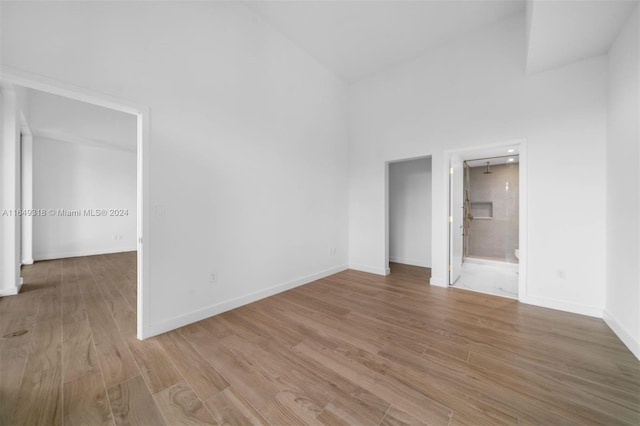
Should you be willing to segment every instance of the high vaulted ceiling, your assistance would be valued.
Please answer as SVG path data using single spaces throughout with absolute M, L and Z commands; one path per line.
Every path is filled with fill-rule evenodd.
M 412 58 L 429 49 L 459 38 L 474 31 L 524 11 L 525 0 L 434 0 L 412 1 L 395 0 L 379 1 L 299 1 L 249 1 L 245 2 L 252 10 L 346 82 L 352 82 Z
M 527 24 L 527 55 L 526 72 L 535 73 L 598 55 L 606 54 L 619 30 L 638 3 L 638 0 L 397 0 L 371 1 L 367 0 L 264 0 L 244 2 L 250 9 L 346 82 L 351 83 L 413 58 L 430 49 L 438 47 L 526 10 Z

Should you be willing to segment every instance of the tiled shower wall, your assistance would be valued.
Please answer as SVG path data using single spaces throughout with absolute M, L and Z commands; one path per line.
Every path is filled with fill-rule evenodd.
M 519 163 L 509 164 L 491 166 L 491 174 L 484 174 L 486 166 L 470 168 L 470 200 L 472 204 L 472 211 L 484 216 L 488 205 L 479 203 L 492 203 L 492 218 L 480 218 L 476 217 L 471 221 L 469 233 L 467 256 L 501 261 L 518 262 L 513 252 L 518 247 L 519 199 Z

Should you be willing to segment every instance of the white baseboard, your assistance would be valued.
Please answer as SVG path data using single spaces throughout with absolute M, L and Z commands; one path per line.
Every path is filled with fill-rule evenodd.
M 523 303 L 562 311 L 584 315 L 599 318 L 603 318 L 603 309 L 601 308 L 591 306 L 576 304 L 558 300 L 532 296 L 521 296 L 517 299 Z
M 432 285 L 442 287 L 448 287 L 448 281 L 447 277 L 441 276 L 432 276 L 430 279 L 430 285 Z
M 605 322 L 635 356 L 636 358 L 640 360 L 640 341 L 630 333 L 606 310 L 603 313 L 603 318 Z
M 417 259 L 411 259 L 396 257 L 391 257 L 390 255 L 389 261 L 392 262 L 397 263 L 414 266 L 430 268 L 432 266 L 429 264 L 425 261 Z
M 265 289 L 254 292 L 247 295 L 212 305 L 163 321 L 150 325 L 143 330 L 142 338 L 144 339 L 152 337 L 204 319 L 248 304 L 259 300 L 282 292 L 323 278 L 343 271 L 347 269 L 347 265 L 342 265 L 337 267 L 332 268 L 309 275 Z
M 34 255 L 34 260 L 47 260 L 68 258 L 98 255 L 105 254 L 109 254 L 125 252 L 136 251 L 137 247 L 126 247 L 107 249 L 81 250 L 77 250 L 65 252 L 61 252 L 47 253 Z
M 34 261 L 33 259 L 24 259 L 26 260 L 22 260 L 21 264 L 24 265 L 31 265 L 35 262 Z
M 385 276 L 390 274 L 390 268 L 386 267 L 387 268 L 382 268 L 367 266 L 366 265 L 352 264 L 350 263 L 348 267 L 349 269 L 380 275 Z
M 0 289 L 0 297 L 16 295 L 19 293 L 21 288 L 23 284 L 23 279 L 24 278 L 20 277 L 17 284 L 13 287 L 12 287 L 5 289 Z

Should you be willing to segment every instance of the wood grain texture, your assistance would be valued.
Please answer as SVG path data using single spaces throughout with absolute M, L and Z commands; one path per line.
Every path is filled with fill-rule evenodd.
M 98 372 L 82 376 L 79 378 L 64 384 L 64 424 L 69 425 L 113 425 L 114 421 L 112 416 L 111 407 L 106 392 L 101 374 Z
M 189 386 L 183 383 L 179 383 L 154 395 L 154 398 L 168 425 L 190 425 L 194 426 L 201 425 L 217 425 L 212 415 L 206 408 L 201 401 Z
M 117 254 L 40 262 L 22 269 L 25 282 L 21 295 L 0 299 L 0 328 L 4 336 L 0 341 L 0 423 L 10 425 L 57 424 L 209 424 L 442 425 L 597 424 L 640 425 L 640 364 L 602 320 L 522 304 L 510 299 L 428 285 L 429 269 L 393 264 L 391 275 L 385 277 L 349 270 L 142 342 L 135 339 L 136 253 Z
M 221 425 L 267 425 L 268 423 L 260 413 L 238 392 L 231 386 L 218 393 L 206 401 L 205 404 L 213 415 L 217 423 Z
M 155 393 L 172 386 L 180 382 L 182 377 L 178 372 L 170 358 L 166 354 L 159 343 L 156 339 L 150 339 L 144 342 L 132 339 L 128 343 L 135 360 L 141 373 L 151 392 Z
M 94 345 L 91 328 L 88 320 L 85 319 L 63 324 L 63 339 L 62 343 L 63 361 L 63 378 L 65 382 L 76 380 L 80 377 L 97 372 L 101 374 L 96 352 Z
M 44 370 L 31 370 L 28 365 L 25 370 L 15 403 L 13 410 L 13 419 L 7 424 L 36 425 L 62 425 L 62 395 L 61 391 L 62 375 L 59 367 L 54 367 Z
M 29 347 L 21 382 L 19 388 L 15 389 L 16 394 L 12 423 L 32 425 L 43 425 L 47 424 L 58 425 L 62 424 L 62 322 L 61 285 L 62 273 L 61 268 L 48 268 L 47 281 L 51 285 L 43 287 L 40 295 L 40 304 L 33 329 L 33 336 Z
M 275 425 L 279 424 L 284 425 L 323 425 L 316 418 L 321 409 L 311 409 L 305 408 L 305 405 L 314 405 L 313 401 L 310 401 L 306 395 L 288 391 L 282 391 L 277 394 L 268 402 L 263 411 L 263 415 L 271 424 Z
M 0 327 L 3 333 L 0 342 L 0 424 L 5 425 L 11 424 L 13 417 L 13 412 L 19 393 L 20 386 L 33 339 L 35 323 L 41 299 L 37 291 L 26 291 L 17 296 L 0 298 Z M 27 268 L 24 274 L 34 279 L 39 276 L 33 273 L 34 268 Z M 42 271 L 46 274 L 46 267 Z
M 403 425 L 420 426 L 429 424 L 416 418 L 406 413 L 391 406 L 385 415 L 383 419 L 380 424 L 382 426 L 405 426 Z
M 164 425 L 165 421 L 158 410 L 154 400 L 141 376 L 137 376 L 127 381 L 114 386 L 108 389 L 108 395 L 116 425 Z
M 158 340 L 175 364 L 177 369 L 182 375 L 191 385 L 195 393 L 204 401 L 230 385 L 223 376 L 197 352 L 193 346 L 181 335 L 174 331 L 158 336 Z

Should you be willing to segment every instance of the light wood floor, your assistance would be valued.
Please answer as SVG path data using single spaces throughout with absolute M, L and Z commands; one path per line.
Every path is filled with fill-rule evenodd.
M 135 337 L 135 253 L 119 254 L 40 262 L 23 270 L 25 282 L 21 295 L 0 299 L 0 425 L 115 424 L 267 424 L 390 425 L 394 424 L 485 425 L 510 424 L 640 424 L 640 364 L 601 320 L 528 306 L 516 301 L 460 290 L 426 286 L 429 269 L 392 265 L 392 275 L 386 278 L 350 270 L 140 343 Z

